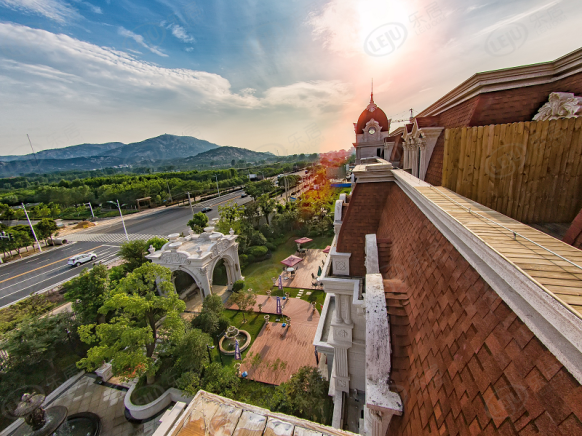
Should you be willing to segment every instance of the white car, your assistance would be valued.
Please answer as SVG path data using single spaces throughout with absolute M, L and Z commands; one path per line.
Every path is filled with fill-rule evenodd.
M 97 257 L 95 253 L 91 252 L 87 253 L 85 253 L 74 256 L 68 260 L 68 265 L 75 267 L 90 261 L 95 261 Z

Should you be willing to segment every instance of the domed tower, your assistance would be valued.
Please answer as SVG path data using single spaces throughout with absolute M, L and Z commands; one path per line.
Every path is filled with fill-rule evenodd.
M 384 158 L 385 154 L 385 142 L 389 135 L 390 122 L 383 110 L 374 103 L 372 90 L 369 104 L 359 117 L 357 123 L 354 123 L 354 127 L 357 141 L 353 144 L 356 149 L 356 164 L 360 164 L 361 158 L 374 157 L 379 157 Z

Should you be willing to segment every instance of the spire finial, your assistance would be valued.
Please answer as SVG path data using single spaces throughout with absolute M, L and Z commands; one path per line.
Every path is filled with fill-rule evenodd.
M 373 103 L 373 77 L 371 80 L 371 98 L 370 103 Z

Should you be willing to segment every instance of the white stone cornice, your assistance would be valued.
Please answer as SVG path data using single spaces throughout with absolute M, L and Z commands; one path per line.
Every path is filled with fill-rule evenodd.
M 448 93 L 416 116 L 420 117 L 437 115 L 478 95 L 492 92 L 552 83 L 582 72 L 582 47 L 554 61 L 481 73 L 476 74 Z

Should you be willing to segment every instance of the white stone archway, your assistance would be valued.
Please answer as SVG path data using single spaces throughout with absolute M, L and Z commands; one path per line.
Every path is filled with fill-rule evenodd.
M 181 237 L 177 234 L 169 234 L 169 241 L 159 251 L 150 247 L 150 254 L 145 257 L 150 259 L 153 263 L 167 267 L 172 271 L 183 271 L 191 276 L 202 293 L 203 298 L 212 294 L 212 275 L 218 260 L 223 259 L 227 270 L 228 286 L 230 290 L 234 282 L 242 278 L 238 253 L 237 235 L 232 231 L 227 235 L 214 231 L 214 227 L 207 227 L 201 235 L 191 233 L 185 237 Z

